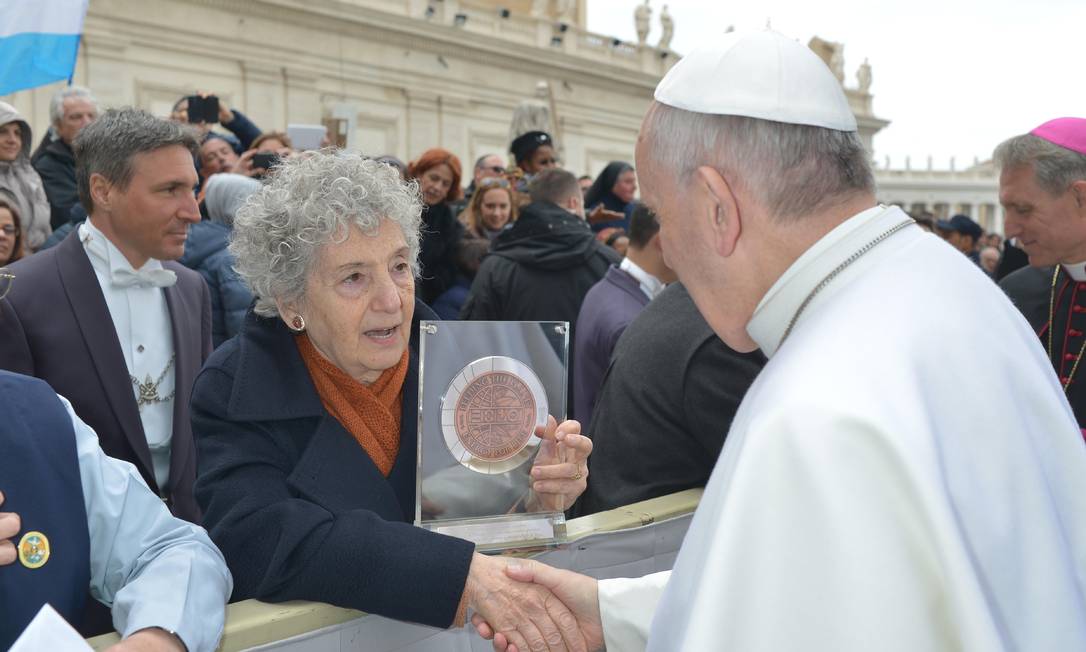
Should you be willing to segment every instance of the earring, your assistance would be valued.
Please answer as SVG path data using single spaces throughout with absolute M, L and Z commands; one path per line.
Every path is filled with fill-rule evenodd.
M 304 320 L 300 315 L 296 315 L 291 322 L 291 326 L 294 331 L 298 332 L 302 332 L 305 328 L 305 324 Z

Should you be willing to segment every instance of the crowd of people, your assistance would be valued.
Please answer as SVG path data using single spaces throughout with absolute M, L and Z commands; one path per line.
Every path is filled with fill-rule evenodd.
M 0 588 L 23 597 L 5 618 L 0 643 L 6 648 L 46 601 L 88 636 L 115 629 L 124 636 L 117 649 L 210 650 L 218 643 L 227 599 L 314 600 L 441 628 L 471 623 L 499 649 L 716 649 L 722 634 L 734 649 L 1080 649 L 1086 642 L 1085 388 L 1076 376 L 1086 340 L 1086 120 L 1062 118 L 1010 139 L 996 151 L 1008 239 L 986 233 L 966 214 L 940 220 L 877 204 L 870 164 L 840 86 L 819 58 L 802 46 L 770 31 L 732 35 L 687 55 L 660 84 L 638 139 L 637 165 L 615 160 L 594 178 L 564 170 L 551 134 L 531 130 L 465 169 L 454 152 L 432 147 L 411 160 L 331 148 L 297 151 L 286 133 L 261 130 L 241 112 L 220 104 L 214 119 L 190 120 L 206 93 L 180 99 L 167 119 L 129 108 L 100 109 L 90 90 L 69 86 L 50 102 L 51 124 L 32 155 L 32 127 L 12 106 L 0 103 L 0 400 Z M 564 321 L 571 325 L 569 413 L 549 418 L 519 506 L 583 515 L 697 486 L 707 491 L 672 574 L 601 582 L 534 563 L 511 566 L 467 541 L 415 527 L 419 324 L 424 319 Z M 782 88 L 748 88 L 750 75 L 714 64 L 734 48 Z M 50 541 L 76 542 L 77 554 L 50 554 Z M 702 90 L 711 69 L 723 98 Z M 791 93 L 795 112 L 774 104 Z

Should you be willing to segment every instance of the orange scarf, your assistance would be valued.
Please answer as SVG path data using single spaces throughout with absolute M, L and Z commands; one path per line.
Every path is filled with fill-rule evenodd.
M 324 407 L 359 443 L 386 478 L 391 471 L 399 450 L 402 407 L 402 391 L 408 365 L 408 353 L 406 349 L 396 365 L 384 371 L 374 383 L 366 385 L 356 380 L 322 356 L 313 345 L 307 335 L 301 334 L 294 339 Z

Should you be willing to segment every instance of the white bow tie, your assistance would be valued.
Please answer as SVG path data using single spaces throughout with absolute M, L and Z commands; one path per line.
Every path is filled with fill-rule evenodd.
M 113 286 L 125 288 L 134 286 L 147 287 L 157 287 L 161 288 L 173 286 L 177 282 L 176 272 L 164 269 L 150 269 L 138 271 L 125 268 L 112 270 L 111 279 Z

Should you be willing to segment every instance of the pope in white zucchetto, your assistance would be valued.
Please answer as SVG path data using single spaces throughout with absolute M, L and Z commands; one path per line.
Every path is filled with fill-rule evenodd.
M 878 205 L 870 165 L 840 83 L 812 51 L 784 35 L 766 32 L 725 34 L 686 56 L 660 82 L 638 139 L 637 167 L 645 201 L 659 216 L 665 254 L 714 331 L 736 351 L 762 350 L 770 359 L 739 408 L 673 570 L 635 579 L 595 580 L 533 562 L 513 564 L 506 574 L 548 586 L 576 613 L 588 649 L 631 650 L 796 650 L 815 651 L 1086 650 L 1086 447 L 1059 384 L 1029 325 L 976 265 L 918 226 L 899 208 Z M 479 631 L 503 648 L 508 638 L 475 619 Z

